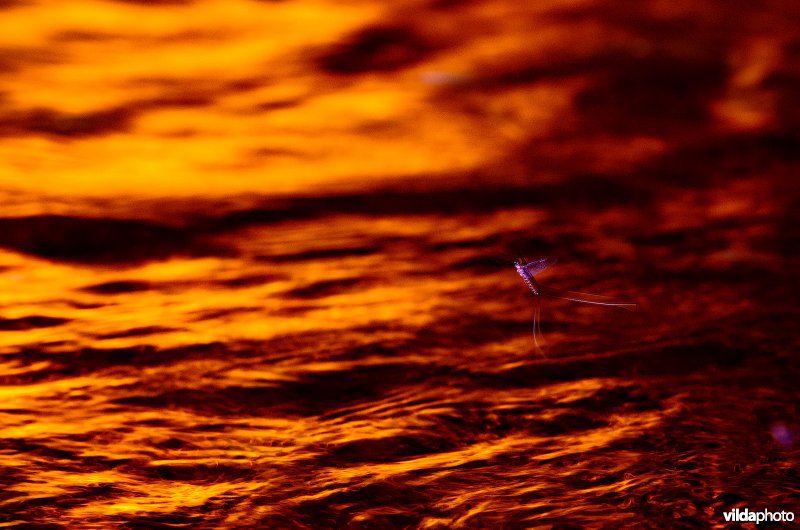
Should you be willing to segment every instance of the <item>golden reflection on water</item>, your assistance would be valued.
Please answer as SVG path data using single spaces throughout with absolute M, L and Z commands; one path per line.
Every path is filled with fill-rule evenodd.
M 546 1 L 528 5 L 505 1 L 433 2 L 86 1 L 51 3 L 22 0 L 0 3 L 0 314 L 0 526 L 59 525 L 66 527 L 506 527 L 677 525 L 713 526 L 731 507 L 793 507 L 798 444 L 794 308 L 785 298 L 790 277 L 792 185 L 797 169 L 796 101 L 797 7 L 786 1 L 740 12 L 721 2 L 626 3 Z M 563 261 L 540 276 L 546 287 L 591 291 L 639 303 L 637 314 L 545 301 L 545 356 L 536 355 L 530 334 L 531 304 L 509 263 L 520 256 L 558 255 Z
M 424 82 L 423 74 L 443 63 L 450 69 L 467 67 L 443 56 L 425 67 L 381 77 L 369 76 L 354 82 L 314 71 L 313 58 L 349 33 L 384 17 L 388 8 L 373 3 L 205 2 L 190 5 L 158 8 L 113 2 L 81 2 L 55 6 L 35 5 L 8 10 L 4 17 L 12 31 L 4 34 L 0 43 L 15 60 L 31 64 L 0 82 L 0 90 L 14 95 L 6 103 L 12 114 L 43 108 L 62 114 L 59 120 L 82 120 L 94 113 L 112 111 L 110 130 L 73 142 L 57 138 L 5 137 L 0 144 L 4 185 L 21 190 L 59 190 L 57 195 L 114 196 L 123 193 L 153 197 L 213 195 L 247 192 L 298 192 L 314 187 L 362 187 L 365 178 L 391 178 L 471 168 L 490 153 L 492 143 L 474 141 L 475 120 L 427 101 L 433 88 Z M 545 120 L 552 120 L 558 109 L 551 98 L 541 99 Z

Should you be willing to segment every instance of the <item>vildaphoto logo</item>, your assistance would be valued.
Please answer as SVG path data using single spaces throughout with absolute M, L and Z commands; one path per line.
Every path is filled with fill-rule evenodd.
M 771 512 L 766 509 L 759 511 L 752 511 L 747 508 L 742 509 L 736 508 L 722 514 L 726 522 L 754 522 L 758 524 L 762 522 L 793 522 L 795 518 L 795 513 L 787 511 L 779 511 Z

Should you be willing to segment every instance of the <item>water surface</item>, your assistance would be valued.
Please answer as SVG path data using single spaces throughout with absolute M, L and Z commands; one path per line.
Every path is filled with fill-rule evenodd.
M 0 440 L 0 522 L 11 528 L 558 527 L 705 527 L 723 525 L 722 512 L 735 508 L 800 510 L 796 274 L 798 133 L 798 11 L 793 2 L 774 2 L 762 8 L 718 2 L 539 2 L 338 2 L 96 1 L 52 5 L 35 1 L 0 2 L 5 31 L 0 36 Z M 552 288 L 588 291 L 638 303 L 637 313 L 546 300 L 542 310 L 545 357 L 536 353 L 530 331 L 532 300 L 510 263 L 519 256 L 558 256 L 561 261 L 538 278 Z

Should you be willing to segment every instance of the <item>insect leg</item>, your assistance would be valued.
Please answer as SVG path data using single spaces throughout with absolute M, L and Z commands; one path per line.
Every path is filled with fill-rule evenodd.
M 539 295 L 534 295 L 534 305 L 533 322 L 532 329 L 533 333 L 534 345 L 536 353 L 546 358 L 546 356 L 539 343 L 538 336 L 539 338 L 542 334 L 540 327 L 540 320 L 541 298 Z

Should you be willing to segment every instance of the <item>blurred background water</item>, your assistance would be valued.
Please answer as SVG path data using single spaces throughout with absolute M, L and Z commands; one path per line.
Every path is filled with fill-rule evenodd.
M 798 463 L 797 207 L 800 158 L 800 6 L 793 2 L 661 2 L 446 0 L 374 2 L 216 0 L 51 2 L 0 0 L 0 485 L 0 525 L 13 528 L 619 527 L 690 528 L 723 525 L 722 512 L 735 508 L 799 510 Z M 637 313 L 546 299 L 542 309 L 545 356 L 536 354 L 531 334 L 532 301 L 510 262 L 517 257 L 559 256 L 560 263 L 540 275 L 542 284 L 636 301 Z

